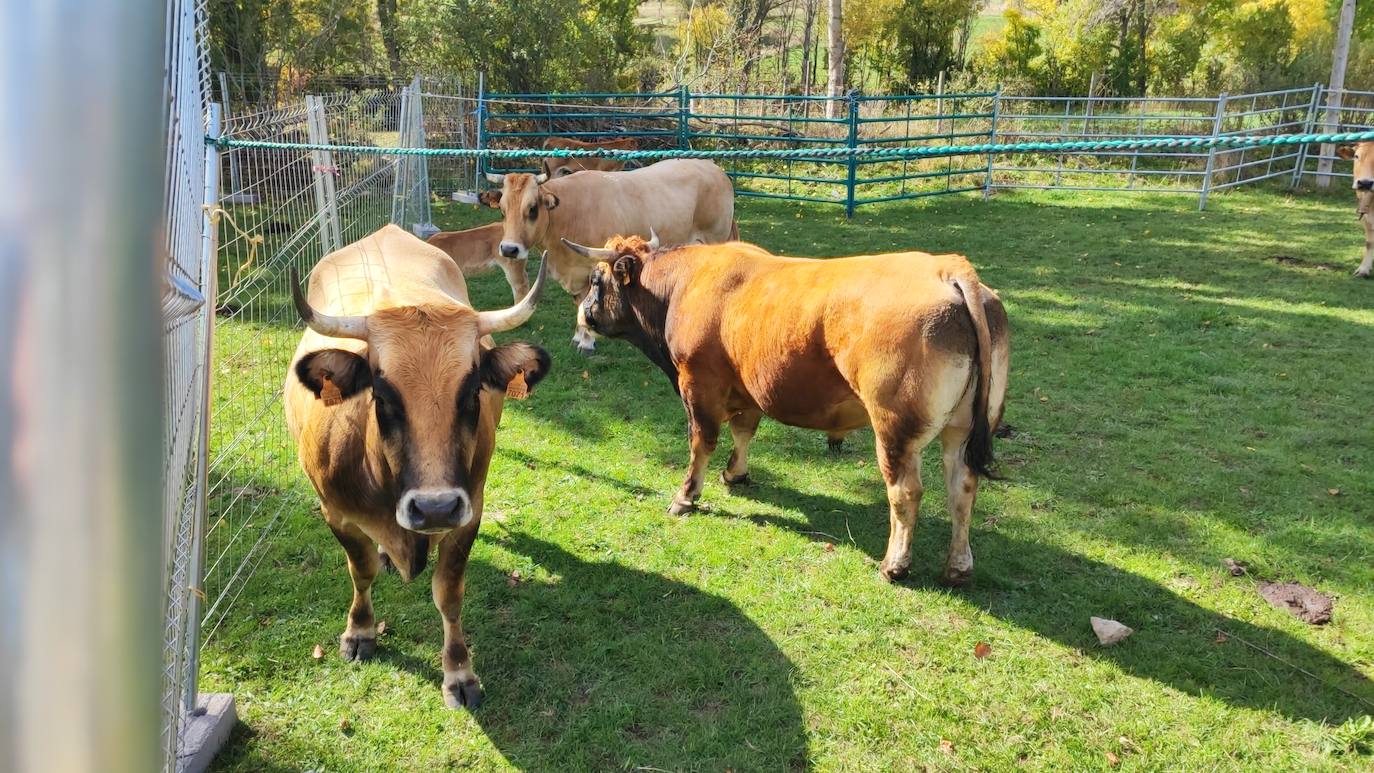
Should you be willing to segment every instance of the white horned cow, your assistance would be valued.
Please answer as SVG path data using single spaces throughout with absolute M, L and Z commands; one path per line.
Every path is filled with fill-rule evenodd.
M 292 284 L 296 308 L 307 326 L 288 369 L 283 396 L 287 426 L 297 443 L 300 463 L 319 496 L 324 519 L 346 553 L 354 593 L 339 651 L 346 660 L 362 660 L 374 654 L 378 636 L 369 588 L 384 563 L 390 564 L 407 582 L 422 571 L 433 548 L 438 548 L 431 589 L 444 629 L 442 694 L 448 706 L 474 708 L 482 698 L 481 684 L 473 668 L 460 621 L 466 562 L 482 517 L 484 485 L 508 385 L 520 379 L 533 388 L 549 369 L 548 353 L 524 342 L 494 346 L 489 334 L 512 330 L 530 318 L 545 281 L 544 266 L 528 294 L 510 309 L 482 312 L 471 307 L 462 272 L 444 252 L 391 224 L 321 260 L 311 274 L 305 296 L 293 271 Z
M 584 171 L 555 179 L 526 173 L 487 174 L 489 181 L 502 187 L 481 193 L 482 202 L 503 212 L 504 233 L 498 249 L 503 257 L 519 260 L 535 248 L 546 249 L 552 277 L 581 304 L 589 286 L 588 277 L 595 262 L 566 247 L 563 240 L 584 244 L 602 244 L 615 235 L 639 235 L 647 239 L 655 235 L 665 244 L 718 243 L 738 237 L 734 216 L 734 195 L 730 179 L 715 163 L 701 160 L 667 160 L 634 170 L 619 172 Z M 583 352 L 594 349 L 594 336 L 580 323 L 572 340 Z
M 1374 270 L 1374 142 L 1360 142 L 1352 147 L 1348 145 L 1339 147 L 1337 152 L 1340 157 L 1354 162 L 1352 187 L 1357 201 L 1357 214 L 1365 234 L 1365 243 L 1362 261 L 1354 273 L 1356 277 L 1369 278 Z

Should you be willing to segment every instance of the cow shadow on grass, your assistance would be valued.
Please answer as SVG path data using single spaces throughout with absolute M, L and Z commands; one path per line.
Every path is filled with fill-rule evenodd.
M 479 561 L 469 565 L 468 602 L 464 619 L 488 699 L 472 716 L 505 757 L 521 770 L 664 769 L 802 770 L 809 767 L 802 713 L 792 685 L 794 666 L 761 629 L 729 601 L 684 584 L 615 563 L 584 560 L 551 543 L 517 533 L 506 533 L 493 540 L 539 567 L 522 582 L 511 584 L 505 571 Z
M 1276 712 L 1290 718 L 1337 723 L 1369 713 L 1369 706 L 1335 688 L 1374 702 L 1374 686 L 1354 667 L 1287 633 L 1238 620 L 1197 605 L 1152 580 L 1046 543 L 1023 540 L 998 530 L 974 528 L 969 536 L 976 560 L 973 582 L 956 593 L 993 616 L 1097 659 L 1113 663 L 1127 673 L 1155 681 L 1191 695 L 1223 701 L 1234 706 Z M 830 497 L 769 485 L 766 476 L 756 485 L 737 488 L 732 497 L 716 497 L 715 516 L 737 517 L 802 533 L 815 541 L 850 540 L 877 563 L 886 544 L 888 507 L 883 499 L 862 507 Z M 935 589 L 948 544 L 949 521 L 932 513 L 943 506 L 943 495 L 926 497 L 913 544 L 912 574 L 899 584 L 909 588 Z M 1101 648 L 1088 625 L 1089 616 L 1113 618 L 1137 629 L 1127 644 L 1112 648 Z M 750 499 L 803 513 L 805 520 L 749 512 Z M 1299 668 L 1313 673 L 1326 683 L 1300 673 Z

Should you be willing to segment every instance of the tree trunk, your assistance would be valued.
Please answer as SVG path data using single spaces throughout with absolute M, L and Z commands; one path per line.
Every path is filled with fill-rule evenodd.
M 829 0 L 829 62 L 827 96 L 831 98 L 827 101 L 826 118 L 835 118 L 839 105 L 839 97 L 843 94 L 845 86 L 845 73 L 844 69 L 845 53 L 842 25 L 843 0 Z
M 1346 71 L 1355 12 L 1356 0 L 1343 0 L 1338 20 L 1337 37 L 1333 55 L 1333 62 L 1328 88 L 1323 130 L 1328 133 L 1336 131 L 1339 121 L 1342 93 Z M 1336 149 L 1330 144 L 1322 144 L 1318 167 L 1317 187 L 1322 188 L 1329 188 L 1332 165 L 1332 157 Z
M 803 95 L 810 96 L 812 87 L 811 67 L 814 26 L 819 0 L 804 0 L 804 9 L 805 15 L 802 44 L 801 79 L 801 90 Z
M 398 31 L 397 8 L 397 0 L 376 0 L 376 5 L 381 38 L 386 51 L 390 73 L 393 79 L 403 78 L 401 52 Z

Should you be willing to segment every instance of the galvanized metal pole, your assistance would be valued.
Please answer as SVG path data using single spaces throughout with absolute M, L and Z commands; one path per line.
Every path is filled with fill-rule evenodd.
M 166 2 L 154 0 L 49 0 L 45 3 L 0 3 L 0 239 L 0 463 L 0 753 L 0 770 L 18 772 L 155 771 L 161 767 L 159 698 L 162 686 L 163 381 L 161 295 L 167 236 L 161 231 L 166 157 Z
M 1216 149 L 1214 145 L 1208 150 L 1199 200 L 1199 211 L 1205 210 L 1210 190 L 1212 173 L 1215 165 Z M 1217 99 L 1211 137 L 1215 138 L 1220 135 L 1229 96 L 1227 92 L 1222 92 Z
M 331 150 L 314 150 L 312 156 L 314 187 L 321 245 L 324 254 L 328 254 L 342 247 L 342 240 L 335 182 L 335 170 Z M 306 99 L 308 137 L 312 144 L 329 145 L 329 137 L 323 98 L 307 94 Z
M 1322 84 L 1317 83 L 1312 86 L 1312 95 L 1310 99 L 1308 113 L 1302 128 L 1303 133 L 1313 133 L 1322 90 Z M 1289 188 L 1296 188 L 1300 185 L 1307 159 L 1307 144 L 1298 146 L 1298 153 Z
M 690 120 L 691 98 L 689 87 L 680 85 L 678 99 L 678 147 L 683 150 L 690 149 Z
M 1000 114 L 1000 103 L 1002 92 L 1002 85 L 998 84 L 993 96 L 993 102 L 989 133 L 989 143 L 996 143 L 998 119 Z M 990 197 L 993 184 L 993 174 L 994 154 L 990 152 L 987 156 L 987 164 L 983 197 L 985 201 Z
M 475 114 L 476 120 L 476 149 L 481 150 L 485 149 L 486 136 L 485 127 L 485 100 L 486 96 L 485 85 L 485 73 L 479 73 L 478 91 Z M 479 191 L 483 189 L 484 173 L 487 165 L 484 158 L 479 157 L 475 164 L 473 191 Z

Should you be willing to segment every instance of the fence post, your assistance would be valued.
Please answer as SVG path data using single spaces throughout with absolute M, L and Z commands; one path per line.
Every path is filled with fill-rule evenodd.
M 1312 86 L 1312 95 L 1307 116 L 1303 125 L 1302 132 L 1310 135 L 1314 130 L 1317 112 L 1321 101 L 1322 84 L 1318 82 Z M 1290 187 L 1294 189 L 1300 186 L 1307 158 L 1308 144 L 1304 143 L 1298 147 L 1298 154 Z
M 996 144 L 998 119 L 1000 114 L 1000 102 L 1002 91 L 1002 85 L 998 84 L 993 96 L 992 114 L 989 132 L 989 144 Z M 994 153 L 989 152 L 987 156 L 987 162 L 983 195 L 985 201 L 990 197 L 993 183 L 993 173 Z
M 1199 211 L 1205 210 L 1211 185 L 1212 174 L 1215 164 L 1216 146 L 1209 146 L 1199 199 Z M 1223 92 L 1217 97 L 1215 114 L 1211 137 L 1215 139 L 1220 136 L 1222 126 L 1224 119 L 1227 102 L 1229 96 L 1227 92 Z
M 405 155 L 399 155 L 394 158 L 393 189 L 390 223 L 406 228 L 411 170 L 410 157 Z M 409 84 L 401 89 L 401 101 L 397 128 L 398 132 L 397 143 L 398 148 L 408 147 L 411 139 L 412 98 L 411 89 Z
M 327 255 L 343 246 L 337 202 L 332 151 L 315 149 L 312 153 L 312 164 L 316 209 L 323 254 Z M 306 100 L 308 137 L 311 144 L 322 145 L 330 144 L 323 100 L 321 96 L 307 95 Z
M 486 110 L 485 73 L 479 73 L 479 80 L 475 114 L 476 118 L 476 147 L 478 151 L 485 150 L 486 136 L 485 128 Z M 485 158 L 480 155 L 476 159 L 474 175 L 473 191 L 481 191 L 483 187 L 483 178 L 486 167 Z
M 847 98 L 849 110 L 848 121 L 848 138 L 847 147 L 853 152 L 858 146 L 859 106 L 860 92 L 856 89 L 849 92 Z M 848 158 L 847 171 L 846 218 L 852 218 L 856 205 L 857 156 L 851 152 Z
M 678 102 L 678 148 L 684 150 L 690 149 L 690 126 L 689 122 L 691 106 L 691 98 L 689 87 L 684 85 L 679 87 Z

